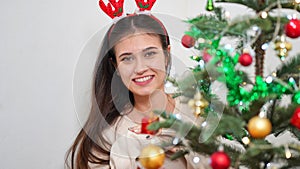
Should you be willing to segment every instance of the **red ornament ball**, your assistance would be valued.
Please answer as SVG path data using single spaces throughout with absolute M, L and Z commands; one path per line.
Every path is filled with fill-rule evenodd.
M 195 40 L 192 36 L 188 35 L 184 35 L 181 40 L 182 45 L 187 48 L 190 48 L 194 46 L 195 44 Z
M 295 111 L 290 121 L 291 124 L 300 130 L 300 107 L 298 107 Z
M 155 122 L 158 122 L 159 120 L 159 118 L 157 117 L 150 118 L 148 117 L 144 117 L 143 119 L 142 117 L 141 132 L 141 133 L 146 134 L 151 134 L 153 135 L 157 133 L 158 131 L 150 130 L 149 131 L 147 127 L 151 124 Z
M 210 159 L 210 161 L 211 159 L 210 164 L 213 169 L 228 169 L 230 166 L 230 160 L 229 156 L 225 153 L 221 151 L 218 152 L 216 152 L 211 155 Z
M 203 59 L 206 63 L 210 61 L 212 58 L 212 57 L 207 51 L 203 51 L 203 58 L 202 56 Z
M 251 55 L 248 53 L 244 53 L 240 55 L 239 60 L 238 60 L 241 65 L 246 66 L 247 66 L 251 65 L 253 60 Z
M 285 32 L 286 36 L 290 37 L 291 38 L 298 38 L 300 35 L 300 20 L 295 19 L 291 19 L 285 26 Z

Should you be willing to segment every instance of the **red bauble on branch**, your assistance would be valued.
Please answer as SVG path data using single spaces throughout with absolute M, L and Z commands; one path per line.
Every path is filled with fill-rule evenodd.
M 241 54 L 238 61 L 239 61 L 240 64 L 244 66 L 248 66 L 251 65 L 253 60 L 251 55 L 250 54 L 245 52 L 246 53 Z
M 187 48 L 190 48 L 194 46 L 195 44 L 195 38 L 189 35 L 184 35 L 181 40 L 182 45 Z
M 300 130 L 300 107 L 298 107 L 295 111 L 290 121 L 291 124 Z
M 149 130 L 147 129 L 148 125 L 152 124 L 150 123 L 158 122 L 159 120 L 159 118 L 157 117 L 150 118 L 148 117 L 144 117 L 142 120 L 141 129 L 141 133 L 144 134 L 156 134 L 158 131 Z
M 216 152 L 211 155 L 210 159 L 210 161 L 211 159 L 210 164 L 213 169 L 228 169 L 230 166 L 230 160 L 229 156 L 224 152 L 220 151 L 218 152 Z
M 286 36 L 290 37 L 291 38 L 298 38 L 300 35 L 300 20 L 296 19 L 291 19 L 285 26 L 285 32 Z
M 212 58 L 212 57 L 205 49 L 203 52 L 203 59 L 206 63 L 210 61 Z

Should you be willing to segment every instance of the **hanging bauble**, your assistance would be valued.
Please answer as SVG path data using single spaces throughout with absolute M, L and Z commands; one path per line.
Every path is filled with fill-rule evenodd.
M 238 61 L 239 61 L 240 64 L 244 66 L 248 66 L 251 65 L 253 60 L 251 55 L 247 52 L 245 52 L 241 54 Z
M 182 38 L 181 41 L 182 45 L 187 48 L 190 48 L 194 46 L 195 44 L 195 38 L 189 35 L 185 34 Z
M 141 154 L 139 157 L 139 161 L 144 168 L 147 169 L 158 169 L 162 166 L 163 166 L 165 158 L 165 154 L 164 150 L 160 147 L 152 144 L 150 144 L 148 145 L 142 149 Z
M 288 37 L 293 38 L 298 38 L 300 35 L 300 20 L 296 19 L 291 19 L 285 26 L 285 33 Z
M 214 7 L 213 0 L 207 0 L 206 9 L 208 11 L 213 11 L 214 9 Z
M 205 49 L 202 54 L 204 55 L 202 57 L 203 59 L 206 63 L 210 61 L 212 58 L 212 57 Z
M 225 153 L 221 151 L 220 151 L 213 153 L 210 158 L 210 164 L 212 168 L 213 169 L 228 169 L 230 166 L 230 160 L 229 156 Z
M 157 133 L 159 131 L 150 130 L 149 131 L 147 127 L 152 123 L 160 121 L 159 120 L 159 118 L 155 116 L 152 117 L 150 118 L 151 117 L 146 117 L 142 118 L 141 129 L 141 133 L 144 134 L 153 134 L 153 135 Z
M 207 106 L 208 108 L 209 102 L 203 98 L 202 94 L 199 91 L 194 95 L 194 99 L 189 100 L 188 104 L 194 111 L 194 115 L 197 117 L 204 114 L 204 110 Z
M 300 130 L 300 107 L 297 107 L 299 108 L 295 108 L 297 109 L 295 110 L 293 115 L 290 121 L 291 124 Z
M 279 39 L 275 41 L 275 49 L 277 52 L 277 56 L 282 60 L 283 60 L 288 56 L 288 52 L 292 49 L 292 44 L 286 41 L 285 35 L 282 35 Z
M 260 117 L 258 116 L 254 116 L 249 120 L 247 128 L 248 128 L 248 131 L 253 138 L 257 138 L 260 139 L 266 137 L 272 131 L 272 127 L 271 123 L 269 119 Z
M 300 104 L 300 91 L 298 91 L 293 95 L 292 100 L 293 102 L 297 104 Z

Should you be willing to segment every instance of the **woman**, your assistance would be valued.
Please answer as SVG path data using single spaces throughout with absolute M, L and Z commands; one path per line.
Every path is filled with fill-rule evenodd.
M 68 156 L 71 161 L 68 168 L 75 169 L 102 168 L 116 168 L 118 169 L 131 168 L 137 169 L 137 164 L 136 160 L 142 148 L 149 143 L 158 143 L 163 139 L 170 138 L 171 133 L 167 130 L 164 130 L 155 136 L 140 133 L 140 124 L 143 118 L 151 115 L 152 110 L 165 110 L 166 112 L 183 113 L 179 111 L 185 107 L 180 104 L 179 99 L 174 99 L 169 95 L 164 92 L 164 83 L 169 71 L 171 62 L 169 37 L 165 28 L 161 22 L 152 15 L 139 14 L 135 14 L 123 18 L 110 27 L 105 36 L 98 60 L 95 66 L 93 88 L 92 105 L 89 117 L 69 151 Z M 163 168 L 191 168 L 186 159 L 182 158 L 175 161 L 166 160 Z

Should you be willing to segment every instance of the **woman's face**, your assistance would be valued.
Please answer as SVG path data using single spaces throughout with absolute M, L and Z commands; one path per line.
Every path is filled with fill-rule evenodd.
M 115 53 L 117 65 L 117 69 L 120 76 L 122 80 L 125 85 L 134 95 L 143 96 L 148 96 L 157 89 L 164 90 L 164 81 L 166 77 L 167 58 L 164 53 L 161 42 L 158 36 L 155 36 L 147 34 L 136 34 L 125 38 L 115 45 Z M 170 50 L 168 47 L 168 52 Z

